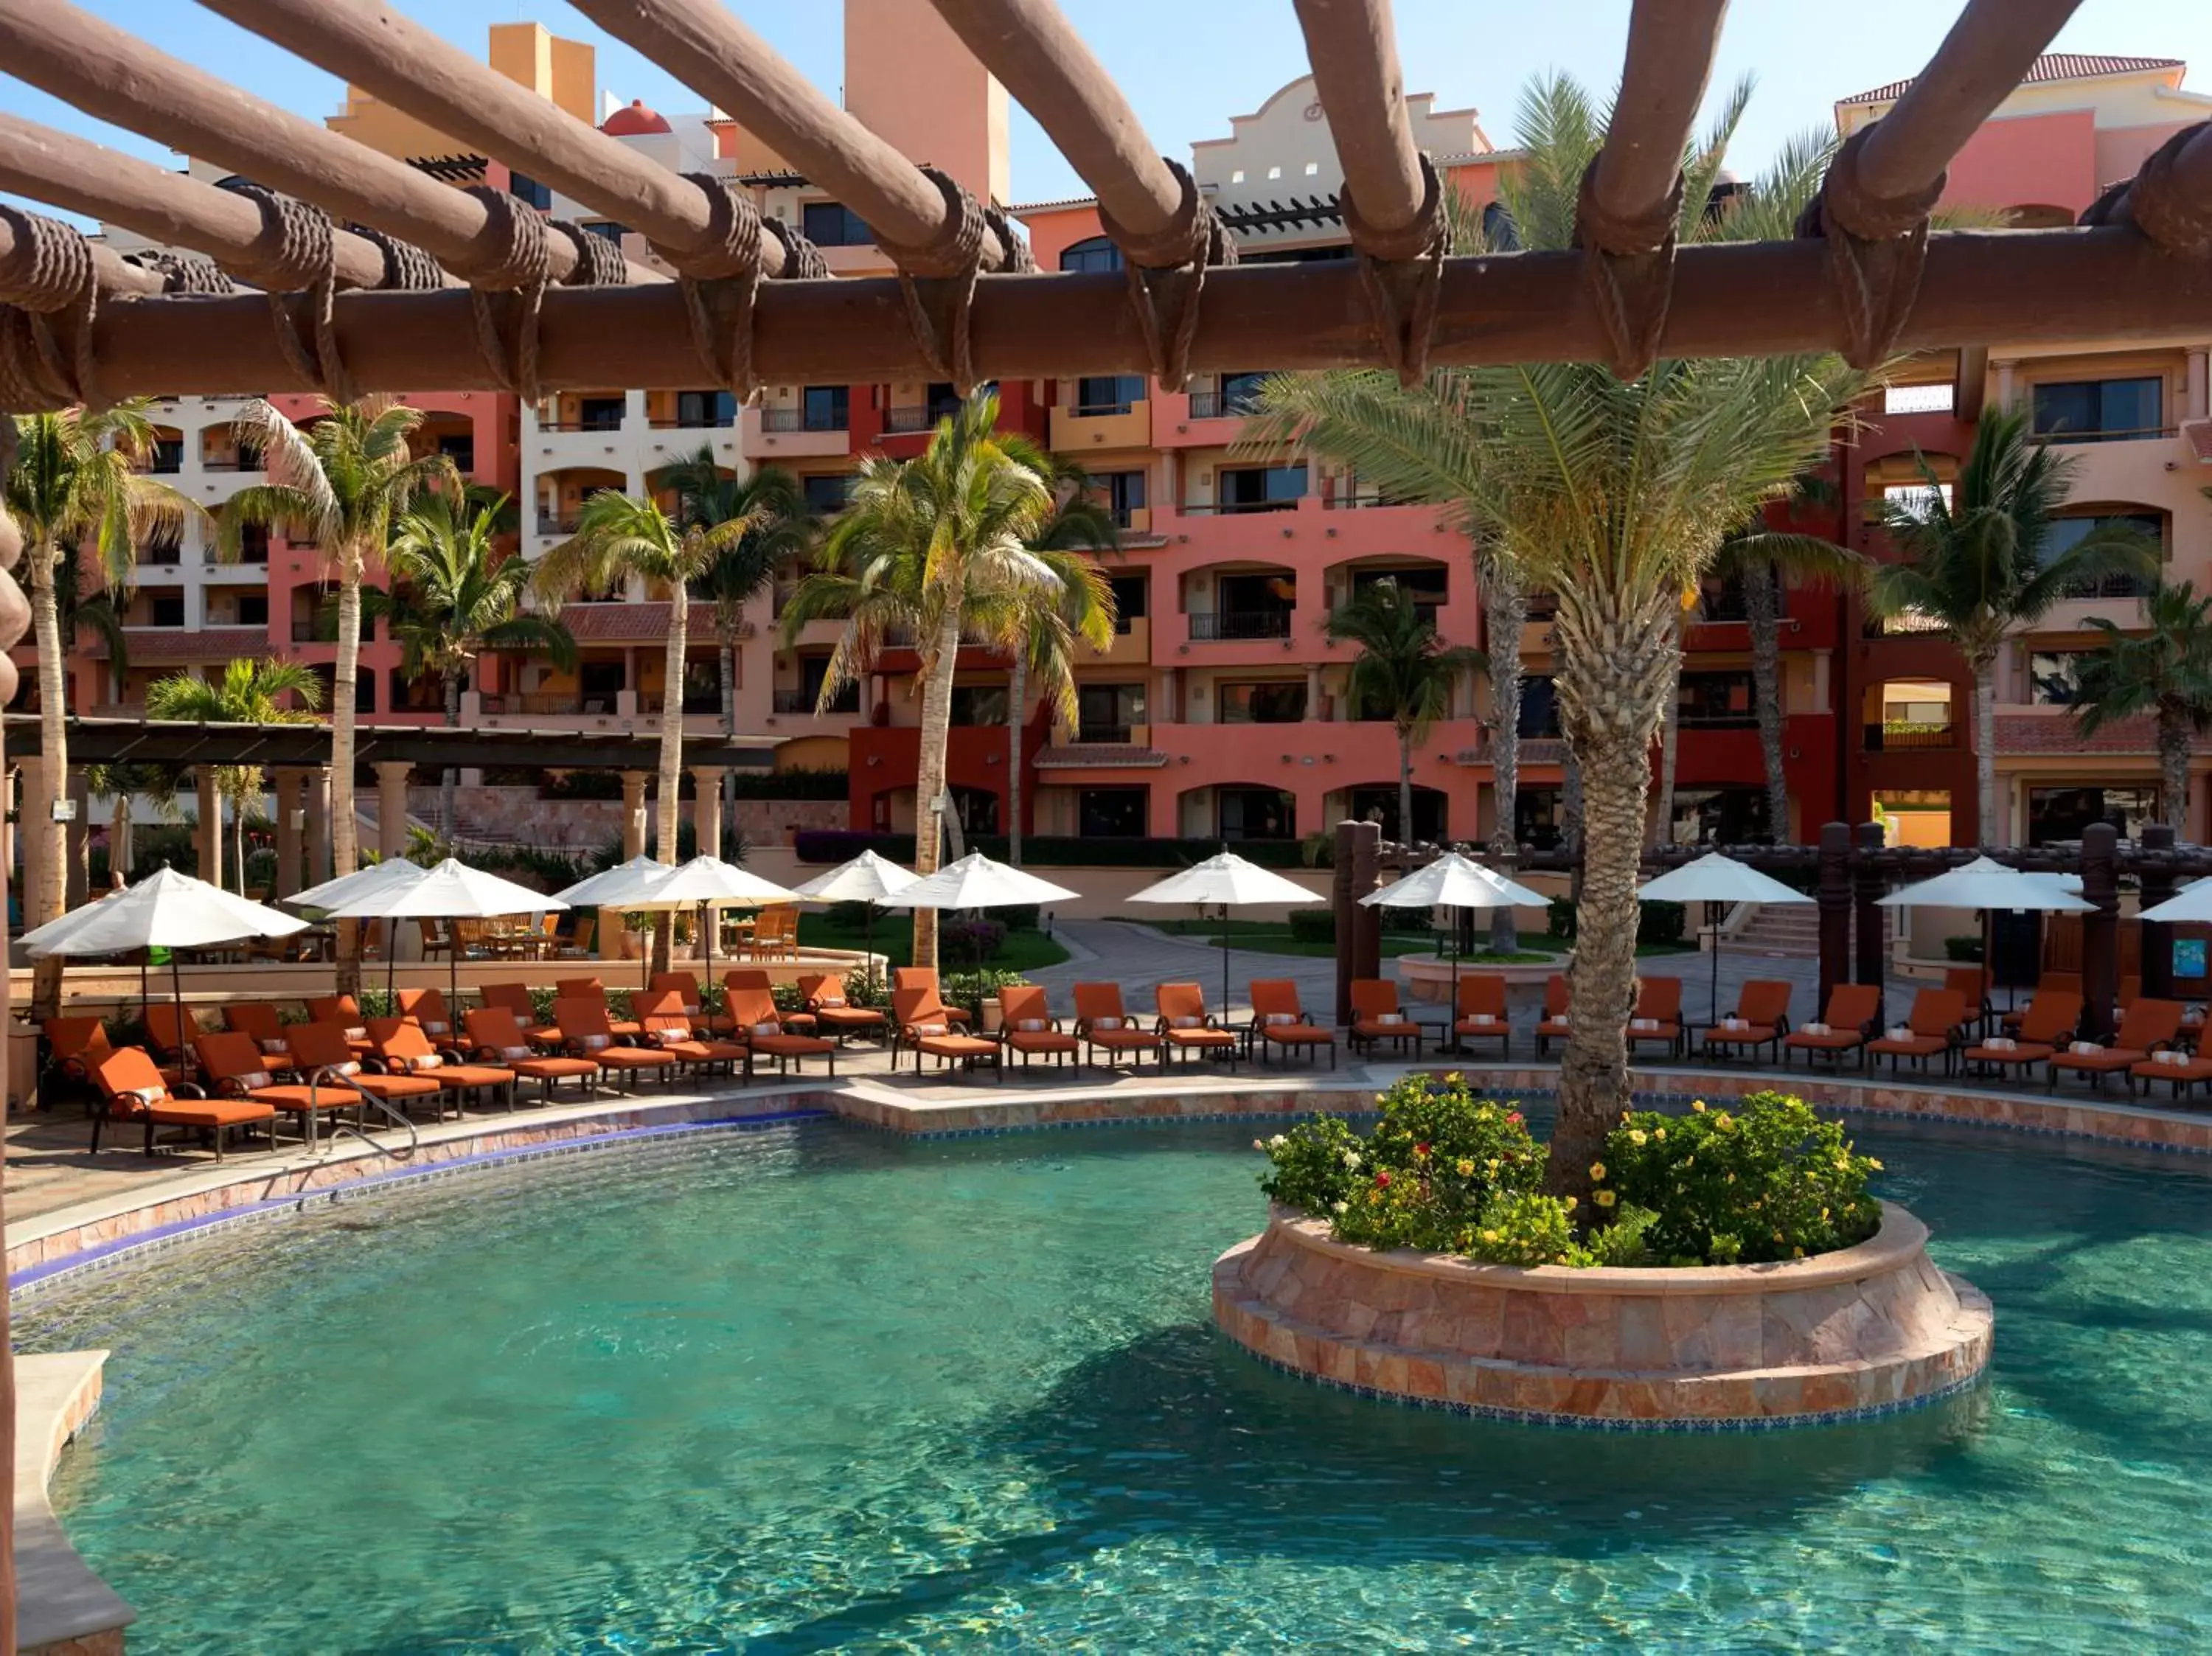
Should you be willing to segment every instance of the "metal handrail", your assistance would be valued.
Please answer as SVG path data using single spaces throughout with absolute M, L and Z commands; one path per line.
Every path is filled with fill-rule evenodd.
M 310 1101 L 307 1145 L 311 1152 L 314 1149 L 319 1113 L 318 1091 L 325 1080 L 343 1083 L 360 1101 L 407 1131 L 409 1143 L 404 1154 L 385 1144 L 350 1124 L 337 1120 L 331 1123 L 333 1139 L 339 1132 L 349 1133 L 376 1151 L 399 1163 L 411 1161 L 419 1149 L 419 1131 L 410 1118 L 368 1091 L 337 1066 L 325 1065 L 309 1077 Z

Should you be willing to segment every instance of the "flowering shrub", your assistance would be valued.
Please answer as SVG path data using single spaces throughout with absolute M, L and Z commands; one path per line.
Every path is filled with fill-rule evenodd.
M 1556 1197 L 1535 1192 L 1515 1192 L 1500 1194 L 1482 1209 L 1462 1250 L 1478 1259 L 1491 1263 L 1522 1266 L 1588 1263 L 1575 1239 L 1571 1216 L 1577 1198 Z
M 1270 1200 L 1318 1217 L 1328 1217 L 1361 1178 L 1364 1143 L 1340 1117 L 1318 1115 L 1254 1146 L 1267 1153 L 1272 1167 L 1261 1179 L 1261 1186 Z
M 1593 1201 L 1601 1210 L 1632 1203 L 1656 1215 L 1644 1233 L 1644 1244 L 1669 1265 L 1754 1263 L 1792 1259 L 1850 1247 L 1873 1234 L 1880 1224 L 1879 1204 L 1867 1192 L 1868 1176 L 1881 1164 L 1855 1153 L 1837 1124 L 1821 1121 L 1801 1099 L 1766 1091 L 1747 1096 L 1731 1110 L 1696 1103 L 1687 1117 L 1647 1112 L 1628 1113 L 1608 1137 L 1604 1162 L 1592 1167 Z

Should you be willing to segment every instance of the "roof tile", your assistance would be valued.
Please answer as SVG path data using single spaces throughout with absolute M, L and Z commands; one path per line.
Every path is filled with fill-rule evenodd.
M 2181 59 L 2075 53 L 2049 53 L 2039 56 L 2022 79 L 2024 86 L 2186 66 Z M 1886 103 L 1899 97 L 1914 83 L 1911 77 L 1838 100 L 1838 104 Z

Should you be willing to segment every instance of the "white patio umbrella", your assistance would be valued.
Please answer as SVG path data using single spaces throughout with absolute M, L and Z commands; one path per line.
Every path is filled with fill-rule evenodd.
M 279 899 L 281 902 L 292 907 L 331 912 L 335 907 L 395 883 L 405 885 L 421 878 L 427 870 L 406 858 L 395 857 Z
M 1717 972 L 1721 943 L 1716 906 L 1745 902 L 1756 905 L 1811 904 L 1814 898 L 1720 853 L 1709 853 L 1644 884 L 1638 891 L 1639 901 L 1704 901 L 1708 905 L 1707 923 L 1712 931 L 1710 1022 L 1717 1023 Z
M 1194 904 L 1200 908 L 1220 906 L 1223 916 L 1222 951 L 1223 1010 L 1225 1014 L 1229 999 L 1230 941 L 1227 927 L 1228 912 L 1231 907 L 1321 902 L 1324 897 L 1225 850 L 1131 895 L 1130 901 L 1164 904 Z
M 1543 895 L 1509 880 L 1456 852 L 1447 852 L 1416 871 L 1358 900 L 1361 906 L 1490 910 L 1525 905 L 1543 908 L 1547 901 Z M 1452 928 L 1453 945 L 1449 1023 L 1456 1030 L 1459 955 L 1457 926 Z M 1455 1033 L 1454 1049 L 1459 1045 Z
M 880 901 L 883 907 L 895 908 L 951 910 L 1046 904 L 1078 896 L 1077 893 L 974 852 L 907 886 Z
M 655 907 L 652 895 L 672 870 L 672 864 L 661 863 L 648 853 L 641 853 L 562 890 L 556 895 L 571 907 L 599 907 L 628 912 Z M 647 949 L 642 963 L 649 975 L 651 951 Z
M 2137 918 L 2142 920 L 2162 923 L 2197 922 L 2212 921 L 2212 880 L 2198 879 L 2165 901 L 2141 913 Z
M 158 947 L 175 949 L 203 947 L 247 938 L 288 937 L 307 928 L 307 923 L 165 866 L 136 885 L 77 909 L 28 932 L 20 939 L 30 958 L 100 956 Z M 180 1013 L 182 1006 L 180 969 L 172 953 L 173 987 Z M 142 1018 L 147 997 L 142 965 Z
M 2024 873 L 1982 856 L 1962 866 L 1884 895 L 1878 906 L 1892 907 L 1923 907 L 1978 909 L 1982 919 L 1984 970 L 1992 969 L 1991 917 L 1995 911 L 2060 913 L 2086 913 L 2095 907 L 2078 895 L 2079 878 L 2063 875 Z M 2070 879 L 2075 889 L 2067 889 Z
M 635 907 L 673 909 L 697 905 L 701 909 L 707 983 L 711 987 L 714 929 L 713 907 L 720 902 L 754 907 L 767 903 L 795 901 L 795 894 L 761 877 L 713 856 L 702 854 L 682 864 L 663 870 L 663 877 L 651 887 L 652 899 Z
M 568 907 L 567 902 L 448 858 L 424 871 L 421 879 L 404 883 L 393 883 L 352 901 L 333 913 L 343 918 L 382 918 L 394 920 L 405 918 L 489 918 Z M 458 1002 L 458 947 L 448 949 L 450 987 L 453 1001 Z M 396 937 L 387 942 L 387 961 L 396 958 Z M 388 968 L 388 988 L 393 979 Z
M 855 901 L 863 904 L 864 943 L 869 980 L 872 982 L 872 922 L 874 911 L 884 901 L 915 883 L 921 877 L 870 851 L 866 851 L 822 875 L 795 888 L 793 895 L 804 900 L 825 902 Z

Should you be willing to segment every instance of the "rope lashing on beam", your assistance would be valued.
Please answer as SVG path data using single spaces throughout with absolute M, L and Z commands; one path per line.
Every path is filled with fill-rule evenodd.
M 227 295 L 234 292 L 236 288 L 228 275 L 211 259 L 197 256 L 179 254 L 164 249 L 149 248 L 125 255 L 125 261 L 157 272 L 164 278 L 164 294 L 206 296 Z
M 268 240 L 275 245 L 266 255 L 238 269 L 246 280 L 265 291 L 276 342 L 287 364 L 301 379 L 337 403 L 354 402 L 357 391 L 338 344 L 333 320 L 337 276 L 336 227 L 328 214 L 317 206 L 234 176 L 217 186 L 252 199 L 260 210 Z M 308 332 L 303 336 L 296 294 L 304 295 Z
M 2192 197 L 2175 178 L 2176 164 L 2183 150 L 2199 139 L 2212 143 L 2212 121 L 2187 127 L 2173 134 L 2142 163 L 2134 179 L 2109 187 L 2079 218 L 2084 226 L 2131 225 L 2167 252 L 2198 257 L 2212 254 L 2212 197 Z
M 1825 239 L 1830 276 L 1840 302 L 1846 337 L 1844 357 L 1854 368 L 1873 369 L 1891 354 L 1917 298 L 1926 255 L 1929 216 L 1941 197 L 1948 176 L 1942 173 L 1915 197 L 1885 198 L 1869 193 L 1858 183 L 1858 160 L 1878 122 L 1859 130 L 1844 141 L 1832 161 L 1820 191 L 1804 209 L 1796 227 L 1799 236 Z
M 1121 252 L 1131 307 L 1139 325 L 1153 376 L 1168 390 L 1181 391 L 1189 378 L 1188 361 L 1208 266 L 1234 264 L 1237 247 L 1187 167 L 1172 158 L 1163 158 L 1182 189 L 1182 200 L 1173 217 L 1155 234 L 1138 235 L 1119 223 L 1103 207 L 1098 210 L 1103 229 Z
M 372 227 L 351 222 L 345 227 L 349 233 L 374 245 L 383 257 L 384 269 L 377 290 L 428 291 L 444 286 L 444 272 L 434 257 L 419 246 Z
M 1601 154 L 1586 168 L 1579 184 L 1574 244 L 1583 252 L 1583 283 L 1609 343 L 1609 366 L 1622 380 L 1632 380 L 1648 370 L 1657 356 L 1672 298 L 1674 273 L 1686 184 L 1679 171 L 1669 193 L 1641 215 L 1632 216 L 1608 212 L 1600 201 L 1595 181 L 1605 158 Z
M 703 172 L 683 175 L 705 193 L 709 209 L 708 241 L 702 249 L 679 256 L 656 243 L 653 251 L 680 270 L 679 283 L 692 345 L 713 382 L 729 389 L 742 404 L 750 402 L 758 385 L 752 361 L 755 302 L 763 276 L 761 253 L 762 218 L 750 198 L 735 182 Z
M 60 221 L 0 205 L 0 220 L 10 228 L 18 256 L 0 270 L 0 408 L 34 411 L 99 406 L 91 335 L 100 294 L 90 246 L 81 233 Z M 55 331 L 52 318 L 64 312 L 76 312 L 77 320 L 71 349 L 65 349 Z
M 575 263 L 562 286 L 605 287 L 627 285 L 629 268 L 618 244 L 568 219 L 548 219 L 547 229 L 565 240 L 574 250 Z
M 995 233 L 983 207 L 971 193 L 940 169 L 925 167 L 920 172 L 942 192 L 947 209 L 945 229 L 933 242 L 921 246 L 897 245 L 878 236 L 878 245 L 895 262 L 909 327 L 927 370 L 935 379 L 950 382 L 963 398 L 975 385 L 970 335 L 972 304 L 987 235 Z M 1008 261 L 1026 256 L 1026 248 L 1000 218 L 996 232 Z
M 460 272 L 469 282 L 477 344 L 484 363 L 502 389 L 534 403 L 542 394 L 538 372 L 540 310 L 552 267 L 550 233 L 544 217 L 505 191 L 478 184 L 465 192 L 481 202 L 487 211 L 488 232 L 499 240 L 495 255 Z
M 1399 230 L 1384 232 L 1361 217 L 1347 182 L 1339 194 L 1339 203 L 1345 224 L 1358 252 L 1363 288 L 1373 315 L 1386 362 L 1407 388 L 1425 379 L 1444 267 L 1454 244 L 1451 221 L 1444 208 L 1441 179 L 1427 154 L 1419 155 L 1424 184 L 1423 205 L 1415 218 Z

